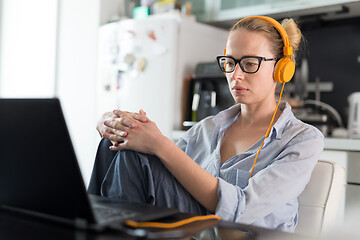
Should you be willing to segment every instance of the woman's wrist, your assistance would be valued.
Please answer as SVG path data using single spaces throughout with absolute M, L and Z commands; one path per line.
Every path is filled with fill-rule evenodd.
M 163 161 L 165 161 L 167 160 L 170 153 L 174 151 L 172 147 L 172 146 L 176 146 L 176 144 L 166 136 L 162 135 L 157 142 L 154 151 L 155 151 L 154 154 L 155 155 L 160 159 Z

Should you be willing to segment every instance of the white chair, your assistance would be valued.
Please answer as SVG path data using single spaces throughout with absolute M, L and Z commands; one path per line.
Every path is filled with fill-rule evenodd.
M 339 202 L 345 186 L 345 169 L 337 163 L 331 161 L 319 160 L 316 165 L 312 173 L 311 179 L 303 192 L 299 197 L 298 224 L 295 231 L 297 233 L 310 236 L 317 236 L 328 230 L 334 224 L 339 206 Z

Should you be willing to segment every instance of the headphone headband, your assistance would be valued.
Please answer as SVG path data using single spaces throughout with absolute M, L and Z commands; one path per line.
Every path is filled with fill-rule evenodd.
M 237 25 L 241 22 L 245 20 L 252 19 L 259 19 L 267 22 L 274 26 L 281 36 L 284 44 L 283 51 L 283 55 L 286 56 L 292 56 L 293 54 L 293 48 L 291 47 L 289 38 L 285 30 L 281 24 L 277 21 L 269 17 L 265 16 L 249 16 L 251 17 L 246 17 L 240 20 L 235 24 L 233 26 L 230 31 L 234 30 Z

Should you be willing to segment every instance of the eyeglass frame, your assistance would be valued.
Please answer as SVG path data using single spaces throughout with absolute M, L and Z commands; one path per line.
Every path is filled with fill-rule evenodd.
M 242 71 L 249 74 L 253 74 L 257 72 L 260 68 L 260 66 L 262 61 L 277 61 L 282 58 L 268 58 L 256 56 L 245 56 L 239 59 L 235 59 L 234 57 L 230 56 L 216 56 L 217 62 L 221 71 L 225 73 L 230 73 L 234 72 L 237 64 L 239 64 L 240 67 Z M 243 59 L 247 59 L 245 58 L 254 58 L 258 59 L 259 62 L 257 70 L 255 72 L 251 72 L 245 71 L 241 63 L 240 63 Z M 223 71 L 219 59 L 224 57 L 229 58 L 230 58 L 235 61 L 235 65 L 232 71 L 227 71 L 224 69 Z

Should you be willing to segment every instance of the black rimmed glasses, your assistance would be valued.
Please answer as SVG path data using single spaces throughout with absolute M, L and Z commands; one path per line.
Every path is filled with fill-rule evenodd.
M 230 56 L 217 56 L 217 61 L 221 70 L 226 73 L 230 73 L 234 71 L 237 63 L 238 63 L 243 72 L 253 74 L 251 73 L 256 73 L 259 69 L 262 61 L 276 61 L 279 59 L 277 58 L 269 58 L 254 56 L 245 56 L 240 59 L 236 59 Z

